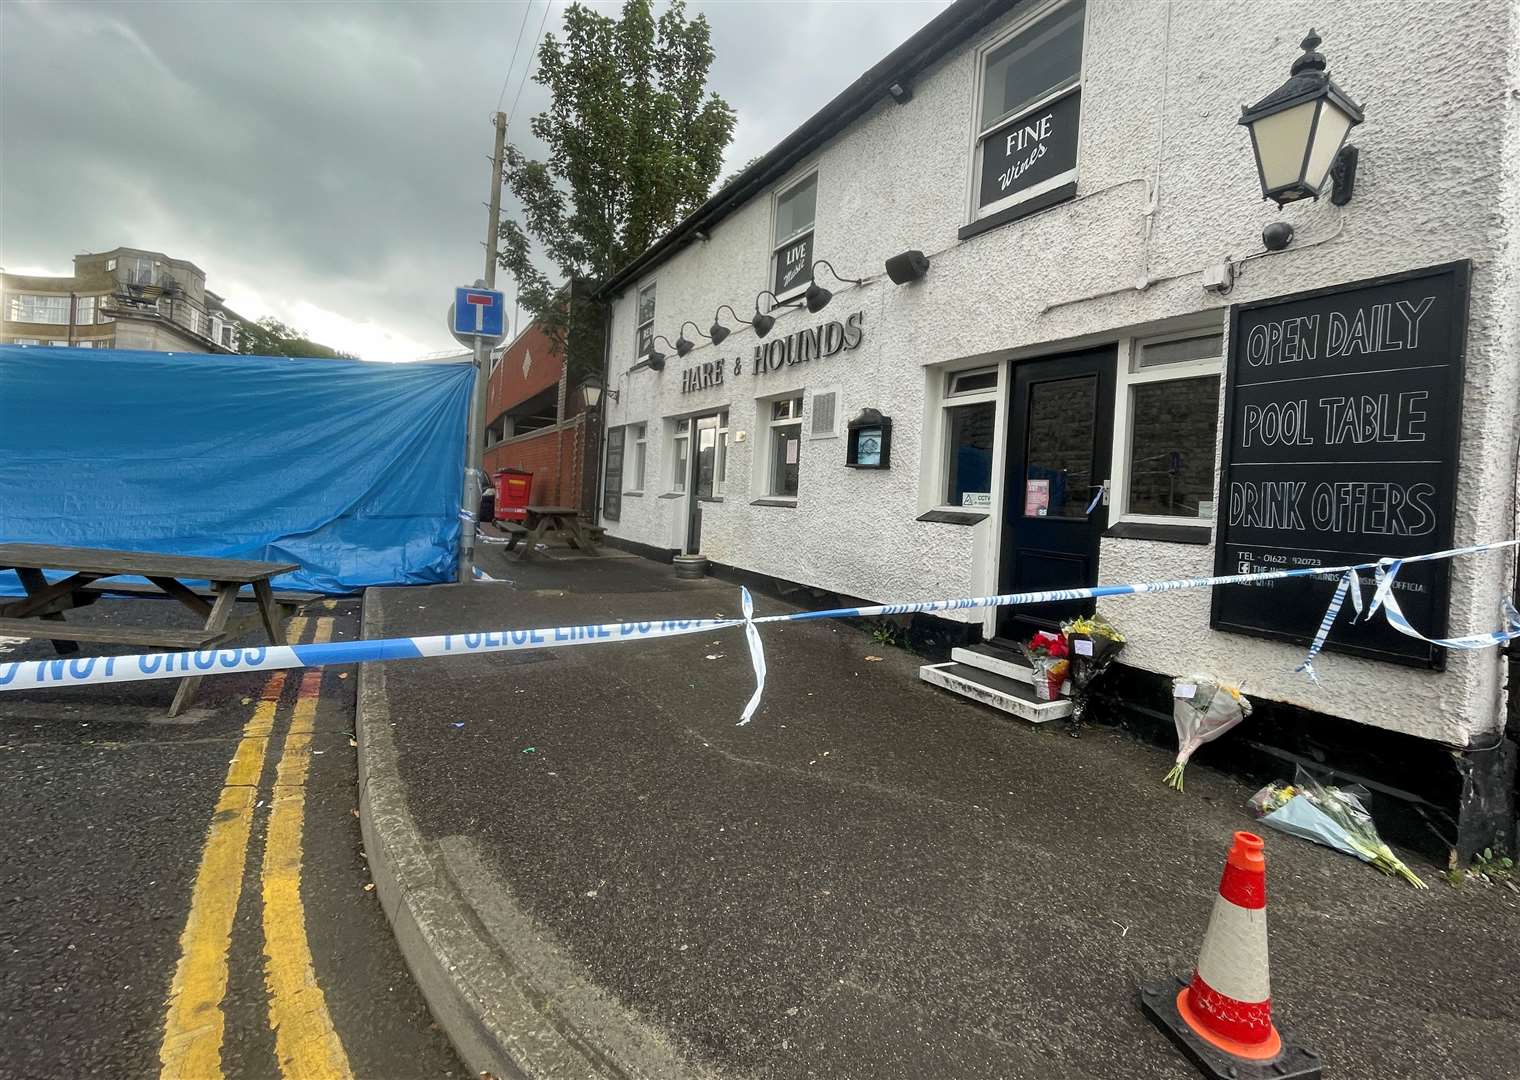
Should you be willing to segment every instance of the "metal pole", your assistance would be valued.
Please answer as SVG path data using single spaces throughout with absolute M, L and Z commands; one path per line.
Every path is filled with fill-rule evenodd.
M 466 461 L 462 497 L 461 529 L 457 580 L 462 583 L 472 582 L 475 562 L 475 532 L 484 480 L 483 467 L 483 450 L 489 375 L 488 349 L 478 337 L 473 348 L 476 378 L 468 432 Z M 497 262 L 501 187 L 506 127 L 506 115 L 497 111 L 492 118 L 495 133 L 491 172 L 484 287 L 494 289 Z

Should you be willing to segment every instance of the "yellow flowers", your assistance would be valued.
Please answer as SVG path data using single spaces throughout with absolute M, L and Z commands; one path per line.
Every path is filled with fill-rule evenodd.
M 1062 628 L 1066 633 L 1091 637 L 1101 637 L 1117 642 L 1125 642 L 1125 638 L 1111 623 L 1099 617 L 1084 617 L 1064 623 Z

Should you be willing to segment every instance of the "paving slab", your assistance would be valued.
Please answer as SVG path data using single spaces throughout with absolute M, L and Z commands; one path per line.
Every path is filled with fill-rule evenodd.
M 917 658 L 838 622 L 763 626 L 770 676 L 764 702 L 749 727 L 735 726 L 754 681 L 741 632 L 388 665 L 373 705 L 383 713 L 383 761 L 363 752 L 360 767 L 385 772 L 422 873 L 459 915 L 500 904 L 516 932 L 495 934 L 473 915 L 483 969 L 521 964 L 519 983 L 588 1054 L 568 1075 L 705 1075 L 782 1080 L 812 1077 L 1186 1077 L 1194 1074 L 1137 1008 L 1137 983 L 1192 969 L 1233 830 L 1251 827 L 1248 786 L 1195 764 L 1183 795 L 1161 785 L 1170 756 L 1101 727 L 1078 739 L 1020 722 L 921 683 Z M 1274 1004 L 1281 1025 L 1324 1058 L 1332 1077 L 1511 1076 L 1520 1057 L 1520 967 L 1512 960 L 1520 897 L 1506 888 L 1446 887 L 1431 864 L 1413 864 L 1433 885 L 1422 893 L 1328 849 L 1267 833 Z M 367 637 L 738 614 L 738 588 L 713 580 L 679 581 L 668 566 L 620 557 L 487 566 L 502 584 L 370 591 Z M 611 1048 L 619 1016 L 642 1056 L 629 1065 Z M 574 996 L 592 994 L 600 1021 L 580 1029 Z M 468 888 L 450 876 L 448 852 L 472 866 Z M 757 596 L 761 614 L 791 609 Z

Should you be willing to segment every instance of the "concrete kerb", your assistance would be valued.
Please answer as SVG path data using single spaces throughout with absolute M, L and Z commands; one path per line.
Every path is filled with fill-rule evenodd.
M 367 663 L 360 666 L 356 723 L 361 831 L 376 892 L 409 969 L 434 1018 L 472 1073 L 513 1080 L 705 1078 L 714 1074 L 685 1062 L 664 1037 L 605 998 L 554 946 L 533 934 L 529 915 L 517 909 L 501 883 L 484 880 L 467 838 L 447 838 L 431 844 L 419 832 L 409 810 L 390 727 L 384 665 Z M 366 590 L 363 611 L 363 636 L 380 636 L 383 618 L 376 590 Z

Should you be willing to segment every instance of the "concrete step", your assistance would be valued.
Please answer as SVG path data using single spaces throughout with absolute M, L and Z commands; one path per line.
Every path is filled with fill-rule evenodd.
M 970 646 L 957 647 L 952 650 L 952 660 L 1002 677 L 1032 685 L 1034 680 L 1034 671 L 1020 651 L 985 642 Z M 1062 696 L 1069 696 L 1070 684 L 1068 679 L 1061 687 Z
M 1072 712 L 1071 700 L 1040 701 L 1036 698 L 1031 684 L 999 675 L 983 669 L 952 661 L 948 663 L 924 665 L 919 669 L 922 680 L 1034 723 L 1042 723 L 1066 717 Z

